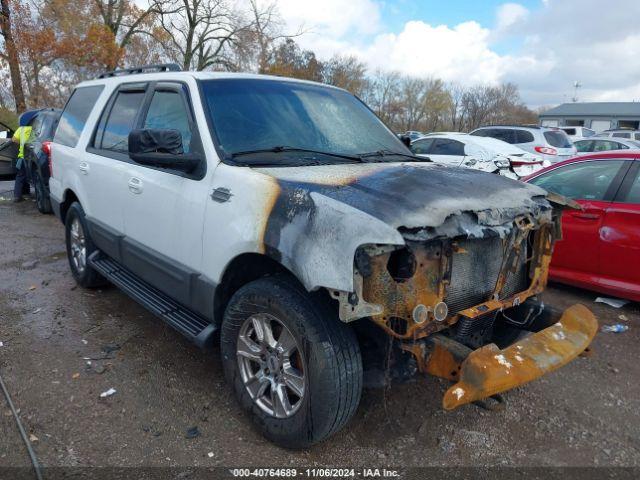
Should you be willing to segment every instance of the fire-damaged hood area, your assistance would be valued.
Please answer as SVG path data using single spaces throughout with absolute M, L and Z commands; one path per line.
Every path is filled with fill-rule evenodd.
M 547 193 L 538 187 L 475 170 L 455 168 L 429 163 L 373 163 L 369 164 L 329 165 L 298 167 L 258 168 L 253 170 L 274 179 L 278 190 L 268 213 L 263 242 L 265 251 L 295 272 L 308 288 L 325 287 L 347 290 L 352 287 L 354 253 L 363 244 L 404 244 L 406 240 L 427 240 L 438 237 L 468 237 L 502 236 L 510 229 L 517 216 L 529 216 L 534 222 L 551 220 L 552 206 L 546 197 Z

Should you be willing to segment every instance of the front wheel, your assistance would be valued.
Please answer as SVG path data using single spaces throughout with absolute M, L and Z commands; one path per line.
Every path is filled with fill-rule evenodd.
M 358 342 L 352 329 L 338 319 L 334 312 L 313 298 L 291 279 L 279 277 L 271 277 L 257 280 L 246 285 L 233 296 L 225 312 L 221 331 L 222 359 L 226 378 L 232 385 L 243 408 L 248 411 L 264 436 L 275 443 L 288 448 L 305 448 L 319 442 L 341 429 L 355 413 L 360 398 L 362 386 L 362 364 Z

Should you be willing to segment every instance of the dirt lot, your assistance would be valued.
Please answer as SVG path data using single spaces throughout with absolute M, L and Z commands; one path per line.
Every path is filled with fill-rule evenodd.
M 596 294 L 554 285 L 545 295 L 546 302 L 562 308 L 580 301 L 593 309 L 602 324 L 623 323 L 630 325 L 627 333 L 599 333 L 594 343 L 594 353 L 538 381 L 507 394 L 507 410 L 493 414 L 471 405 L 446 413 L 439 404 L 447 382 L 426 378 L 388 390 L 365 390 L 358 413 L 349 426 L 332 439 L 308 451 L 292 452 L 277 448 L 261 438 L 239 410 L 223 378 L 218 351 L 202 352 L 113 287 L 89 292 L 75 286 L 70 274 L 64 250 L 63 227 L 53 216 L 39 215 L 32 201 L 16 205 L 0 199 L 0 361 L 0 370 L 29 433 L 38 438 L 33 445 L 42 464 L 46 466 L 340 466 L 446 466 L 450 465 L 577 466 L 640 466 L 640 307 L 635 303 L 620 309 L 593 303 Z M 0 467 L 28 465 L 28 458 L 4 400 L 0 396 Z M 196 438 L 186 439 L 186 431 L 196 425 L 200 434 Z M 105 400 L 99 394 L 113 387 L 118 392 Z

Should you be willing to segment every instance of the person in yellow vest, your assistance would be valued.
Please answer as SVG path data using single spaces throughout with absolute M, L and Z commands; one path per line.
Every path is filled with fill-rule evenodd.
M 25 112 L 20 118 L 20 125 L 12 137 L 12 141 L 19 144 L 16 166 L 17 173 L 16 174 L 14 188 L 14 197 L 13 201 L 17 203 L 23 200 L 23 195 L 28 195 L 30 192 L 30 187 L 27 174 L 26 165 L 24 158 L 25 145 L 28 141 L 31 135 L 32 129 L 28 124 L 35 115 L 28 115 L 32 112 Z

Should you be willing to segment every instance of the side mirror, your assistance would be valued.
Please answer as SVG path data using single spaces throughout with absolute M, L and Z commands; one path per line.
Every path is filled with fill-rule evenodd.
M 183 149 L 181 133 L 177 130 L 173 129 L 137 129 L 131 131 L 128 138 L 128 150 L 130 158 L 136 162 L 142 164 L 165 168 L 171 168 L 181 170 L 188 173 L 192 171 L 197 167 L 201 160 L 199 156 L 191 154 L 185 154 Z
M 400 138 L 403 144 L 408 148 L 410 148 L 412 143 L 411 138 L 407 135 L 401 135 Z

